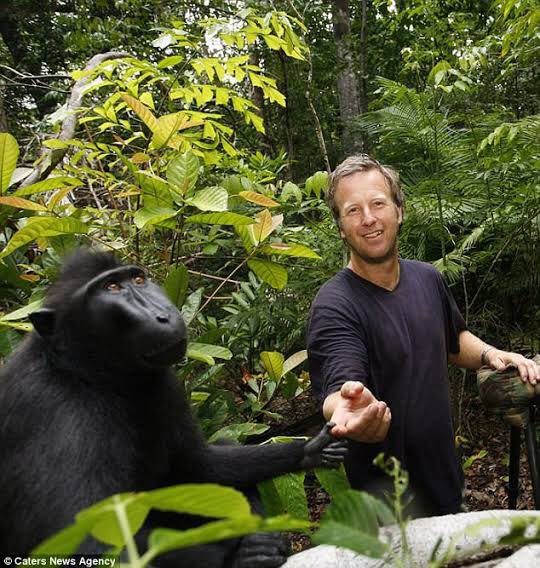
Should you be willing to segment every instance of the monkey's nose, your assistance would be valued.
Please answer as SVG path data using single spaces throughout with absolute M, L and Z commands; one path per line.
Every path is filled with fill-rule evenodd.
M 160 323 L 168 323 L 170 320 L 170 318 L 168 314 L 158 314 L 156 317 L 157 321 Z

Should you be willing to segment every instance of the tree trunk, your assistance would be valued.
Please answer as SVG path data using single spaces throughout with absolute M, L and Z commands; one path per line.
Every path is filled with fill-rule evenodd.
M 9 127 L 7 117 L 5 110 L 4 104 L 6 89 L 4 85 L 0 79 L 0 133 L 9 132 Z
M 367 47 L 367 0 L 362 0 L 361 7 L 361 14 L 362 20 L 361 24 L 360 41 L 359 64 L 360 78 L 359 101 L 360 113 L 363 114 L 368 111 L 367 86 L 367 69 L 366 65 Z M 364 139 L 364 151 L 365 147 L 366 142 Z
M 342 134 L 341 138 L 343 154 L 349 155 L 362 151 L 364 147 L 363 140 L 353 120 L 361 113 L 360 98 L 360 88 L 357 76 L 355 72 L 351 33 L 349 0 L 333 0 L 333 24 L 334 36 L 336 44 L 338 64 L 337 84 L 340 107 L 340 114 L 342 125 Z

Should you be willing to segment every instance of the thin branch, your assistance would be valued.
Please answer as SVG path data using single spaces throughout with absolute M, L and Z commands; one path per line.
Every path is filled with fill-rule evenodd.
M 234 280 L 229 277 L 225 278 L 201 272 L 188 269 L 188 273 L 196 275 L 201 276 L 205 278 L 216 280 L 224 282 L 228 282 L 232 283 L 236 285 L 240 285 L 241 283 L 240 281 Z
M 71 94 L 67 107 L 67 115 L 63 122 L 61 131 L 57 139 L 62 141 L 66 141 L 73 138 L 78 121 L 76 110 L 82 105 L 83 89 L 90 79 L 87 73 L 74 83 Z M 62 160 L 67 152 L 67 148 L 55 149 L 47 149 L 43 150 L 37 165 L 29 176 L 22 182 L 21 187 L 25 187 L 42 180 L 46 179 L 47 177 Z M 91 58 L 83 71 L 91 71 L 105 61 L 129 56 L 127 52 L 112 51 L 96 55 Z

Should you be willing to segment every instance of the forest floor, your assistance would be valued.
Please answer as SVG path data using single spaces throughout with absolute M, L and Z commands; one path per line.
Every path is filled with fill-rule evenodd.
M 463 462 L 472 456 L 477 456 L 464 471 L 466 484 L 465 503 L 469 511 L 508 508 L 508 498 L 507 489 L 510 428 L 501 418 L 488 413 L 481 403 L 474 385 L 464 391 L 462 403 L 463 410 L 461 431 Z M 310 392 L 306 392 L 291 402 L 276 400 L 271 410 L 280 413 L 285 419 L 279 425 L 279 433 L 297 435 L 317 433 L 321 422 L 310 425 L 308 417 L 316 416 L 317 410 L 316 405 Z M 313 476 L 306 477 L 306 487 L 311 520 L 318 521 L 329 503 L 329 497 L 320 487 Z M 525 449 L 523 444 L 520 459 L 520 491 L 517 509 L 534 509 L 532 487 Z M 295 553 L 310 546 L 309 538 L 295 534 L 292 538 L 292 548 Z M 303 424 L 304 432 L 298 432 L 298 424 Z M 272 427 L 271 436 L 275 434 Z

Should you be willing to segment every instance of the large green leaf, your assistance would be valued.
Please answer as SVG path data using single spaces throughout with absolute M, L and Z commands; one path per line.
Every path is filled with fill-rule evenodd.
M 321 525 L 320 530 L 311 538 L 315 544 L 328 544 L 352 550 L 357 553 L 374 558 L 381 558 L 389 552 L 389 547 L 375 536 L 359 531 L 349 526 L 345 523 L 340 523 L 333 521 L 329 521 Z
M 337 497 L 337 495 L 351 488 L 343 466 L 336 470 L 323 468 L 318 468 L 315 470 L 315 474 L 321 485 L 328 494 L 333 498 Z
M 88 226 L 76 219 L 70 218 L 40 217 L 31 219 L 32 222 L 28 222 L 27 225 L 14 234 L 4 249 L 0 254 L 0 259 L 10 254 L 15 250 L 39 238 L 50 237 L 66 234 L 85 234 L 88 230 Z
M 256 259 L 250 259 L 248 263 L 249 268 L 260 278 L 271 286 L 278 289 L 282 289 L 286 286 L 288 279 L 288 275 L 286 269 L 274 262 L 266 260 Z
M 358 553 L 372 557 L 380 558 L 389 551 L 389 547 L 378 539 L 379 531 L 379 520 L 387 520 L 393 518 L 387 506 L 377 499 L 366 493 L 353 490 L 347 490 L 336 494 L 333 500 L 321 520 L 320 529 L 313 537 L 313 541 L 318 544 L 328 544 L 348 548 Z
M 232 354 L 230 350 L 224 347 L 212 344 L 198 343 L 188 343 L 187 355 L 189 358 L 201 361 L 211 365 L 215 364 L 214 358 L 218 358 L 228 360 L 232 358 Z
M 142 229 L 147 226 L 155 225 L 160 223 L 175 216 L 177 212 L 173 209 L 165 207 L 161 207 L 153 205 L 149 205 L 143 207 L 136 212 L 134 216 L 134 222 L 138 229 Z
M 32 313 L 40 308 L 44 300 L 36 300 L 25 306 L 7 314 L 1 317 L 0 316 L 0 321 L 16 321 L 21 319 L 25 319 Z
M 262 498 L 265 509 L 270 515 L 285 514 L 289 514 L 295 518 L 308 520 L 309 514 L 306 494 L 304 486 L 305 472 L 295 472 L 286 474 L 259 484 L 258 487 Z
M 76 187 L 84 184 L 79 179 L 68 176 L 59 176 L 57 177 L 51 177 L 39 182 L 27 186 L 17 190 L 13 195 L 20 197 L 21 196 L 26 196 L 49 191 L 67 186 Z
M 289 357 L 287 359 L 283 364 L 283 368 L 282 375 L 284 375 L 302 363 L 307 359 L 307 350 L 302 350 L 295 353 Z
M 15 170 L 19 152 L 19 147 L 15 138 L 10 133 L 0 133 L 0 196 L 6 191 L 9 186 L 13 173 Z
M 229 439 L 241 443 L 249 436 L 261 434 L 269 429 L 268 425 L 257 423 L 247 423 L 231 424 L 220 429 L 216 432 L 208 439 L 209 443 L 213 443 L 221 439 Z
M 230 225 L 249 225 L 253 224 L 253 219 L 244 215 L 228 212 L 219 212 L 217 213 L 204 213 L 191 216 L 185 219 L 185 223 L 200 223 L 207 224 Z
M 283 371 L 284 357 L 282 353 L 276 352 L 265 352 L 260 353 L 260 358 L 263 365 L 268 373 L 269 376 L 273 381 L 278 382 L 283 375 Z
M 47 211 L 47 207 L 44 206 L 38 203 L 27 200 L 20 197 L 12 196 L 7 196 L 1 197 L 0 195 L 0 205 L 3 205 L 24 210 L 41 211 Z
M 167 276 L 164 283 L 164 289 L 167 295 L 177 308 L 181 309 L 184 303 L 188 288 L 189 278 L 188 270 L 181 262 L 179 265 L 171 270 Z
M 199 160 L 193 153 L 189 152 L 177 156 L 170 161 L 167 168 L 167 178 L 169 182 L 175 186 L 182 195 L 185 195 L 188 191 L 194 187 L 197 181 L 199 173 Z
M 309 529 L 311 523 L 297 519 L 293 519 L 287 516 L 276 517 L 269 519 L 264 519 L 255 515 L 248 515 L 241 517 L 208 523 L 200 527 L 184 531 L 177 531 L 169 529 L 157 529 L 151 533 L 149 540 L 150 549 L 147 555 L 149 560 L 166 552 L 178 549 L 242 536 L 256 532 L 277 532 Z
M 224 188 L 217 186 L 201 190 L 195 193 L 193 197 L 188 200 L 188 203 L 203 211 L 226 211 L 228 206 L 228 193 Z
M 199 289 L 189 295 L 183 306 L 181 311 L 183 319 L 187 326 L 191 323 L 192 320 L 195 316 L 199 308 L 202 298 L 203 288 L 199 288 Z
M 116 546 L 120 546 L 124 544 L 124 537 L 119 520 L 122 516 L 125 516 L 130 534 L 135 534 L 142 526 L 148 514 L 150 509 L 146 502 L 144 493 L 134 494 L 115 495 L 79 513 L 76 518 L 78 522 L 91 524 L 90 533 L 98 540 L 105 543 Z
M 175 196 L 173 189 L 167 181 L 151 173 L 141 171 L 136 173 L 136 179 L 142 190 L 144 205 L 147 206 L 168 207 L 172 209 Z
M 163 511 L 168 511 L 215 518 L 236 518 L 250 515 L 250 506 L 246 497 L 240 492 L 232 488 L 211 484 L 183 484 L 147 492 L 144 502 L 150 507 Z
M 321 258 L 315 251 L 303 245 L 294 243 L 293 244 L 277 243 L 273 243 L 266 245 L 260 249 L 260 253 L 271 255 L 273 254 L 297 257 L 319 259 Z

